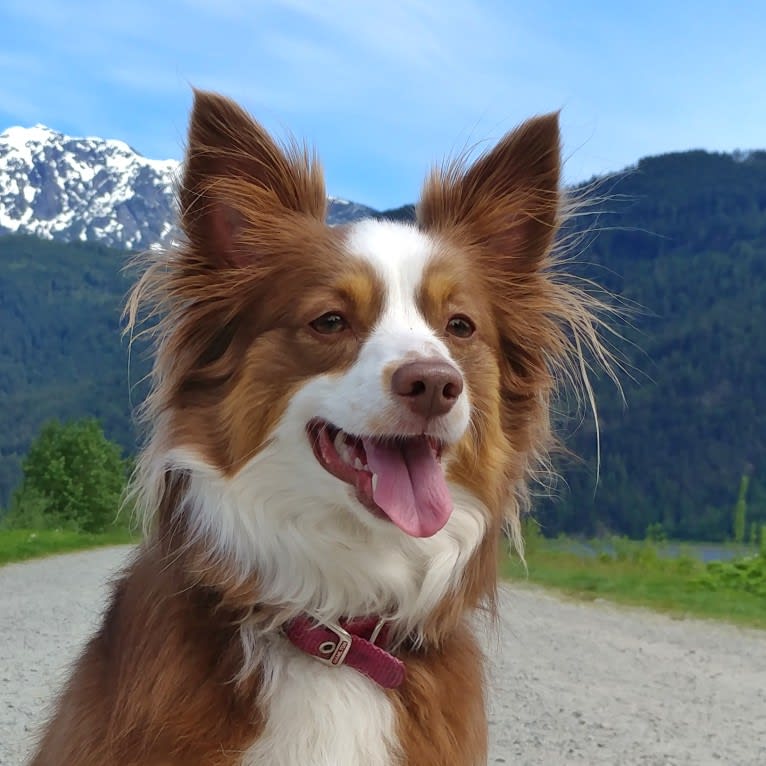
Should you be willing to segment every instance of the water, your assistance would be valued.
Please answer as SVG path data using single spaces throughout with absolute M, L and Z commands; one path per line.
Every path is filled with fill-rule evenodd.
M 653 543 L 659 555 L 666 558 L 677 558 L 683 555 L 691 556 L 705 563 L 716 561 L 727 561 L 737 558 L 756 555 L 759 547 L 752 545 L 729 543 L 686 543 L 668 542 L 666 543 Z M 593 557 L 603 553 L 614 555 L 617 551 L 614 543 L 608 540 L 590 541 L 584 541 L 572 539 L 558 539 L 548 541 L 552 549 L 576 554 L 585 557 Z M 637 549 L 643 544 L 639 541 L 632 541 L 625 544 Z

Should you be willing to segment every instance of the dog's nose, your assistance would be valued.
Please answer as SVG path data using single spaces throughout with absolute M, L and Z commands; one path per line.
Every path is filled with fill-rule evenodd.
M 427 419 L 448 413 L 452 408 L 463 389 L 463 381 L 460 373 L 453 365 L 437 359 L 408 362 L 397 368 L 392 375 L 391 386 L 393 393 L 404 400 L 413 413 Z

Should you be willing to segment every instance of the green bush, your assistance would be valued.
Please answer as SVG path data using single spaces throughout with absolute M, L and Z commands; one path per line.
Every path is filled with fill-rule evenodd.
M 766 597 L 766 551 L 761 551 L 758 555 L 736 559 L 725 562 L 718 561 L 708 563 L 705 572 L 700 579 L 700 584 L 709 589 L 717 590 L 722 588 L 745 591 L 760 596 Z
M 521 521 L 522 535 L 525 556 L 534 555 L 539 549 L 544 540 L 543 534 L 538 521 L 528 514 L 524 514 Z
M 649 541 L 643 541 L 637 548 L 634 554 L 634 562 L 641 566 L 648 568 L 661 568 L 667 564 L 667 560 L 661 559 L 657 547 Z
M 701 564 L 699 560 L 690 554 L 682 551 L 675 561 L 676 567 L 678 572 L 683 575 L 690 575 L 700 568 Z
M 89 419 L 65 424 L 53 420 L 44 426 L 22 463 L 23 477 L 21 485 L 14 494 L 5 525 L 12 528 L 69 529 L 87 532 L 101 532 L 114 526 L 126 480 L 127 464 L 121 455 L 120 447 L 106 439 L 97 420 Z
M 25 487 L 22 485 L 14 495 L 4 525 L 6 527 L 17 529 L 50 529 L 60 525 L 51 513 L 49 500 L 32 486 Z
M 647 541 L 658 543 L 663 543 L 667 541 L 667 534 L 662 523 L 658 522 L 648 524 L 645 537 Z

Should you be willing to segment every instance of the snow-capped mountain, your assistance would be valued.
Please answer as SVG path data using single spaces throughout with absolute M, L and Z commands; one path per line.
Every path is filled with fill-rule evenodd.
M 378 211 L 364 205 L 332 196 L 328 198 L 327 221 L 332 225 L 348 223 L 368 217 L 378 215 Z
M 168 239 L 173 229 L 173 180 L 179 164 L 173 160 L 158 161 L 143 158 L 122 141 L 96 138 L 72 138 L 41 125 L 30 128 L 13 127 L 0 134 L 0 233 L 16 232 L 69 241 L 99 241 L 111 246 L 138 250 Z
M 173 186 L 179 169 L 179 161 L 146 159 L 120 140 L 70 137 L 40 124 L 31 128 L 11 127 L 0 134 L 0 234 L 21 233 L 67 241 L 97 241 L 115 247 L 137 250 L 168 242 L 176 234 Z M 376 214 L 371 208 L 341 199 L 329 198 L 328 223 L 343 223 Z

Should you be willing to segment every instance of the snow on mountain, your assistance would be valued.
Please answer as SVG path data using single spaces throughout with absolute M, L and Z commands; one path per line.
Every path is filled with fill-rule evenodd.
M 348 223 L 365 218 L 377 215 L 377 211 L 367 206 L 363 205 L 343 199 L 330 196 L 328 199 L 328 208 L 327 221 L 332 225 Z
M 173 182 L 179 163 L 173 160 L 158 161 L 143 158 L 122 141 L 94 138 L 73 138 L 40 125 L 30 128 L 12 127 L 0 134 L 0 233 L 26 233 L 50 239 L 98 241 L 111 246 L 139 249 L 167 240 L 173 230 Z
M 169 242 L 176 235 L 174 185 L 180 166 L 177 160 L 154 160 L 143 157 L 122 141 L 71 137 L 41 125 L 32 128 L 12 127 L 0 133 L 0 234 L 21 233 L 67 241 L 98 241 L 110 246 L 138 250 Z M 345 223 L 375 214 L 371 208 L 331 196 L 328 207 L 328 222 L 334 224 Z

